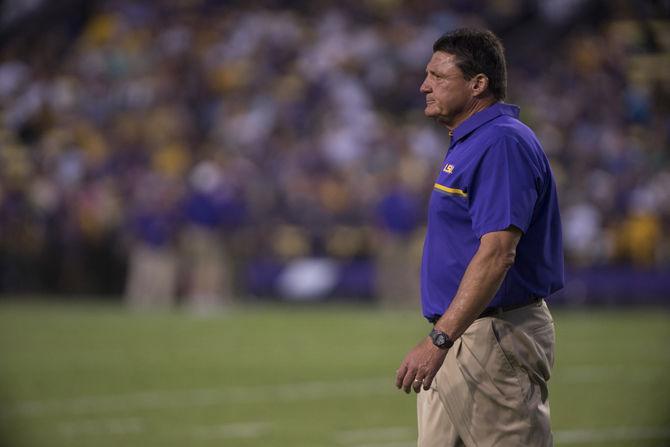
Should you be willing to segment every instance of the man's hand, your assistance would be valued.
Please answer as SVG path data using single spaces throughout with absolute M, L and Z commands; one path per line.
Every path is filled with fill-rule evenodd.
M 396 387 L 409 393 L 411 388 L 418 394 L 423 384 L 424 390 L 428 390 L 437 372 L 442 365 L 447 354 L 447 350 L 436 347 L 432 342 L 431 337 L 427 337 L 410 351 L 406 356 L 397 372 L 396 383 Z

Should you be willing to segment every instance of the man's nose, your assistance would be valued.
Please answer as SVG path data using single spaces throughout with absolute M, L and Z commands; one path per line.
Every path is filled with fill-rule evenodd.
M 421 85 L 420 88 L 420 92 L 425 94 L 430 92 L 431 90 L 427 82 L 427 80 L 424 80 Z

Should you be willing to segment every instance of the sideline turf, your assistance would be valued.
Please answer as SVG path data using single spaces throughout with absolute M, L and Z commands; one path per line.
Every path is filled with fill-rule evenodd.
M 393 374 L 405 351 L 429 331 L 416 312 L 384 312 L 368 307 L 296 306 L 242 307 L 206 319 L 182 313 L 135 314 L 110 304 L 52 304 L 5 298 L 0 303 L 0 446 L 87 446 L 374 447 L 412 446 L 415 435 L 414 398 L 394 390 Z M 664 311 L 621 310 L 617 311 L 557 310 L 557 363 L 551 383 L 552 416 L 557 446 L 670 446 L 670 314 Z

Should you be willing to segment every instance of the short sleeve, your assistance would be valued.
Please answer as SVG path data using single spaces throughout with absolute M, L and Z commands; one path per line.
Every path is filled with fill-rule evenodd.
M 491 146 L 484 154 L 478 166 L 469 189 L 469 209 L 474 233 L 480 238 L 485 234 L 496 231 L 501 231 L 513 225 L 525 233 L 530 223 L 538 196 L 538 186 L 539 177 L 531 161 L 529 148 L 521 144 L 512 137 L 502 137 Z

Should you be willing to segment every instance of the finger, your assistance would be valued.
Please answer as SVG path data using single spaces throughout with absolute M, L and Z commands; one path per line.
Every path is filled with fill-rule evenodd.
M 423 381 L 424 380 L 420 378 L 418 374 L 413 381 L 412 383 L 412 387 L 415 393 L 419 393 L 421 389 Z
M 423 389 L 426 390 L 430 389 L 432 382 L 436 374 L 434 373 L 429 373 L 423 380 Z
M 417 370 L 413 369 L 407 372 L 404 378 L 402 386 L 403 390 L 407 393 L 409 393 L 414 379 L 416 375 Z
M 407 367 L 405 363 L 403 363 L 397 371 L 396 380 L 395 384 L 398 389 L 400 389 L 403 383 L 403 380 L 406 374 L 408 368 Z

